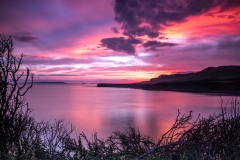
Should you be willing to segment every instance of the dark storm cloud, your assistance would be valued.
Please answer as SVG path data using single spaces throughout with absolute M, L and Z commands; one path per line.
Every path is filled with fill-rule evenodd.
M 144 0 L 115 0 L 114 6 L 115 16 L 115 20 L 121 24 L 121 29 L 123 29 L 123 34 L 133 39 L 139 36 L 147 36 L 150 38 L 167 39 L 165 34 L 164 36 L 162 32 L 164 31 L 165 27 L 173 25 L 173 23 L 177 23 L 185 21 L 187 17 L 202 14 L 216 7 L 220 8 L 219 9 L 219 13 L 226 10 L 226 9 L 240 5 L 240 0 L 177 0 L 152 0 L 148 1 Z M 123 51 L 132 54 L 135 52 L 135 46 L 127 40 L 123 38 L 106 38 L 102 40 L 102 44 L 106 47 L 113 50 L 118 51 Z M 170 46 L 176 46 L 177 44 L 166 42 L 149 41 L 142 45 L 149 50 L 156 50 L 157 47 Z M 226 18 L 235 18 L 231 16 Z M 116 33 L 114 29 L 112 30 Z
M 124 34 L 131 37 L 138 36 L 142 36 L 146 35 L 151 38 L 155 38 L 159 36 L 159 31 L 158 33 L 157 29 L 151 28 L 147 26 L 142 26 L 144 27 L 138 27 L 134 28 L 130 27 L 128 28 L 124 28 L 125 31 L 122 33 Z
M 204 13 L 215 7 L 220 6 L 220 12 L 232 7 L 236 7 L 236 6 L 240 5 L 240 0 L 177 0 L 179 1 L 171 0 L 152 0 L 148 1 L 144 0 L 115 0 L 115 4 L 114 8 L 115 14 L 115 20 L 120 23 L 125 35 L 132 37 L 137 36 L 141 36 L 146 35 L 151 38 L 158 37 L 159 35 L 159 31 L 165 27 L 171 25 L 172 22 L 180 22 L 184 21 L 187 17 Z
M 118 34 L 119 32 L 117 28 L 116 27 L 112 27 L 111 29 L 114 33 Z
M 30 32 L 17 32 L 15 33 L 14 33 L 13 37 L 17 40 L 21 42 L 31 42 L 39 38 L 31 35 L 33 34 Z
M 142 43 L 140 42 L 142 41 L 138 39 L 134 39 L 132 38 L 126 39 L 123 37 L 116 37 L 112 38 L 106 38 L 101 40 L 102 46 L 107 47 L 109 49 L 111 49 L 115 51 L 123 51 L 129 54 L 134 54 L 135 52 L 135 50 L 134 45 Z
M 146 48 L 148 49 L 146 50 L 155 50 L 160 47 L 163 47 L 168 46 L 169 47 L 179 45 L 175 43 L 164 42 L 154 41 L 149 41 L 147 42 L 142 45 Z
M 240 1 L 238 0 L 218 0 L 221 5 L 220 8 L 221 6 L 221 11 L 224 11 L 230 8 L 235 7 L 240 5 Z

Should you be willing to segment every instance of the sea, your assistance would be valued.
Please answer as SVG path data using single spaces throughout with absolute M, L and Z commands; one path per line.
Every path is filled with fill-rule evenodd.
M 221 112 L 221 104 L 223 107 L 228 106 L 230 101 L 237 97 L 205 94 L 201 94 L 170 91 L 153 91 L 137 89 L 121 88 L 112 88 L 96 87 L 96 84 L 61 84 L 35 83 L 26 95 L 26 102 L 32 110 L 31 116 L 34 116 L 37 121 L 48 121 L 53 122 L 57 119 L 64 119 L 65 123 L 69 125 L 73 125 L 78 133 L 84 132 L 87 135 L 91 135 L 96 132 L 99 138 L 105 139 L 114 131 L 126 131 L 129 127 L 133 127 L 141 132 L 142 135 L 150 136 L 154 139 L 159 139 L 173 124 L 179 111 L 181 115 L 187 115 L 191 110 L 195 119 L 200 115 L 200 117 L 207 117 L 211 114 L 215 113 L 216 114 Z

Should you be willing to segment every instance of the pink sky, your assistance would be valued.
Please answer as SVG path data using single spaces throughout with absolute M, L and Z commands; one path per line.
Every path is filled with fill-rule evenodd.
M 21 52 L 25 55 L 23 67 L 29 67 L 31 71 L 35 74 L 35 81 L 55 81 L 78 82 L 115 82 L 119 83 L 145 81 L 163 74 L 167 74 L 198 71 L 210 66 L 231 65 L 240 65 L 240 2 L 236 0 L 186 0 L 176 1 L 154 0 L 150 1 L 140 0 L 110 0 L 88 0 L 64 0 L 60 1 L 56 0 L 49 1 L 45 0 L 38 1 L 16 0 L 1 2 L 0 27 L 0 32 L 6 34 L 11 34 L 14 42 L 14 54 L 18 56 Z

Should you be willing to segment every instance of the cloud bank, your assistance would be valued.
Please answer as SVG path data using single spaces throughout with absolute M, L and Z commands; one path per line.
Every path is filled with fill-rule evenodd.
M 120 24 L 123 31 L 123 35 L 133 38 L 139 37 L 146 36 L 151 39 L 157 38 L 160 39 L 167 39 L 162 35 L 166 27 L 174 25 L 176 23 L 180 23 L 186 21 L 187 17 L 199 15 L 207 12 L 213 9 L 218 7 L 218 12 L 220 13 L 230 8 L 235 7 L 240 5 L 240 0 L 177 0 L 152 0 L 148 1 L 144 0 L 115 0 L 114 7 L 115 16 L 115 20 Z M 154 40 L 150 40 L 142 45 L 147 50 L 156 50 L 157 47 L 162 47 L 167 46 L 172 47 L 177 45 L 175 43 L 167 42 L 163 42 Z M 135 50 L 134 46 L 126 42 L 124 45 L 116 45 L 119 47 L 112 47 L 112 45 L 107 45 L 103 43 L 104 46 L 115 51 L 125 51 L 126 53 L 133 54 Z M 235 18 L 235 15 L 223 16 L 229 19 Z M 110 38 L 106 38 L 101 41 L 104 42 Z M 118 38 L 111 38 L 112 40 L 116 40 Z M 150 45 L 154 45 L 151 48 Z
M 123 51 L 129 54 L 133 54 L 135 53 L 135 49 L 134 45 L 140 44 L 141 42 L 141 40 L 132 38 L 125 39 L 124 37 L 120 37 L 116 38 L 106 38 L 101 40 L 102 45 L 106 47 L 115 51 Z
M 148 1 L 144 0 L 115 0 L 115 4 L 114 8 L 115 14 L 115 20 L 120 23 L 125 35 L 132 37 L 145 35 L 151 38 L 154 38 L 159 36 L 164 27 L 171 25 L 175 22 L 179 23 L 185 21 L 187 17 L 202 14 L 214 8 L 219 7 L 219 12 L 221 12 L 232 7 L 240 6 L 240 1 L 236 0 L 177 0 L 179 1 L 173 0 L 152 0 Z

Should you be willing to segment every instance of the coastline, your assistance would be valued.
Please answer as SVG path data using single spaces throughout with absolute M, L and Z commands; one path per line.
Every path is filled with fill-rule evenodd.
M 123 84 L 105 83 L 101 83 L 97 84 L 97 87 L 105 87 L 122 88 L 141 89 L 145 90 L 158 91 L 173 91 L 184 92 L 195 93 L 219 95 L 223 96 L 226 95 L 231 95 L 235 96 L 240 95 L 240 79 L 239 81 L 231 82 L 224 82 L 204 81 L 196 81 L 176 82 L 168 82 L 148 83 L 137 83 Z

